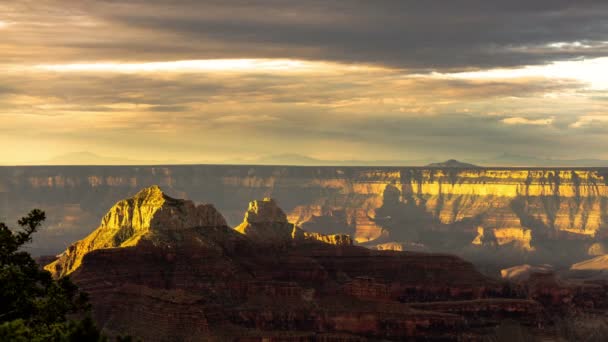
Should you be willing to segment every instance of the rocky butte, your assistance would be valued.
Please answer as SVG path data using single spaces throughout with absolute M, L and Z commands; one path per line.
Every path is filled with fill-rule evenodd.
M 289 244 L 295 241 L 318 241 L 333 245 L 343 246 L 349 246 L 353 244 L 351 237 L 345 234 L 335 234 L 327 235 L 311 232 L 307 232 L 296 225 L 288 222 L 286 214 L 280 209 L 272 198 L 266 198 L 260 201 L 256 200 L 249 203 L 249 208 L 246 213 L 243 222 L 234 229 L 239 232 L 247 236 L 257 243 L 262 244 L 278 245 Z
M 535 280 L 536 292 L 526 292 L 527 286 L 495 280 L 479 273 L 472 264 L 452 255 L 374 250 L 354 245 L 348 235 L 328 235 L 310 233 L 288 220 L 286 215 L 271 198 L 250 202 L 242 223 L 234 229 L 230 228 L 220 212 L 211 205 L 195 205 L 192 201 L 175 199 L 163 193 L 157 185 L 142 190 L 132 197 L 115 204 L 103 218 L 99 227 L 85 238 L 72 244 L 54 261 L 44 267 L 56 277 L 68 275 L 90 296 L 95 320 L 108 335 L 127 334 L 149 341 L 181 340 L 186 341 L 214 340 L 259 341 L 346 341 L 427 339 L 450 340 L 477 340 L 494 337 L 505 329 L 516 329 L 532 336 L 557 336 L 553 328 L 555 312 L 584 306 L 590 300 L 601 309 L 604 288 L 597 284 L 592 293 L 547 280 Z
M 428 167 L 308 167 L 207 165 L 165 166 L 0 167 L 0 216 L 11 222 L 35 206 L 44 208 L 49 216 L 48 228 L 39 237 L 32 250 L 34 254 L 56 254 L 73 241 L 87 236 L 98 219 L 118 200 L 132 196 L 143 187 L 158 184 L 172 196 L 215 205 L 223 214 L 228 224 L 235 227 L 241 220 L 243 210 L 251 199 L 271 197 L 281 203 L 288 220 L 309 232 L 352 235 L 354 243 L 370 248 L 454 253 L 498 274 L 498 270 L 518 264 L 551 264 L 557 267 L 568 267 L 574 263 L 606 254 L 608 220 L 608 168 L 488 168 L 447 163 Z

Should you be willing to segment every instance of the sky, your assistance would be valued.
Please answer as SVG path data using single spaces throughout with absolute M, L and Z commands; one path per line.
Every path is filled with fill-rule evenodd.
M 240 0 L 120 0 L 0 0 L 0 160 L 1 165 L 40 163 L 66 156 L 107 156 L 98 163 L 121 160 L 178 163 L 245 163 L 275 156 L 299 155 L 321 160 L 381 161 L 400 160 L 484 159 L 504 153 L 558 159 L 608 159 L 608 1 L 522 0 L 422 0 L 350 0 L 346 1 Z

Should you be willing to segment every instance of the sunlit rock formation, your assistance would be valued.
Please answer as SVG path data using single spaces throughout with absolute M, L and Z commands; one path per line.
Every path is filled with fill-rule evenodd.
M 347 234 L 334 234 L 326 235 L 318 233 L 305 231 L 294 224 L 288 222 L 287 217 L 281 208 L 279 208 L 274 200 L 270 198 L 266 198 L 262 200 L 257 200 L 250 202 L 243 222 L 234 229 L 244 235 L 257 242 L 265 244 L 282 245 L 295 242 L 320 242 L 335 245 L 353 245 L 352 239 Z
M 142 190 L 133 197 L 119 202 L 113 206 L 103 218 L 99 227 L 87 237 L 73 244 L 52 263 L 44 267 L 56 277 L 69 274 L 79 267 L 85 254 L 100 249 L 135 246 L 143 238 L 158 238 L 172 232 L 176 232 L 195 227 L 227 227 L 226 222 L 222 215 L 211 205 L 196 205 L 191 201 L 174 199 L 164 194 L 158 186 L 153 186 Z M 150 233 L 156 233 L 153 237 Z
M 518 228 L 495 228 L 486 233 L 486 229 L 481 226 L 477 228 L 477 236 L 473 239 L 472 244 L 478 246 L 501 246 L 509 244 L 518 249 L 526 251 L 534 251 L 534 247 L 531 246 L 532 232 L 530 229 Z
M 393 242 L 388 242 L 384 243 L 376 244 L 371 248 L 381 250 L 404 251 L 423 252 L 430 252 L 429 248 L 424 245 L 419 243 Z
M 553 274 L 554 270 L 551 265 L 538 265 L 534 266 L 526 264 L 520 265 L 501 270 L 501 277 L 507 280 L 520 283 L 523 282 L 528 281 L 533 274 Z
M 292 232 L 296 226 L 289 223 L 285 214 L 276 204 L 276 202 L 270 198 L 266 198 L 260 201 L 256 200 L 249 203 L 249 207 L 245 214 L 244 221 L 234 229 L 254 240 L 261 242 L 273 243 L 277 244 L 286 243 L 292 240 Z
M 294 227 L 292 234 L 292 238 L 296 243 L 301 242 L 318 242 L 333 245 L 342 246 L 353 245 L 353 240 L 349 235 L 343 234 L 331 234 L 327 235 L 319 233 L 313 232 L 308 232 L 298 227 Z
M 605 243 L 603 243 L 597 242 L 599 243 L 594 243 L 589 247 L 588 251 L 588 255 L 593 256 L 599 256 L 608 254 L 608 250 L 606 247 Z
M 608 271 L 608 255 L 602 255 L 597 257 L 577 263 L 573 264 L 571 267 L 572 270 L 578 270 L 601 271 Z

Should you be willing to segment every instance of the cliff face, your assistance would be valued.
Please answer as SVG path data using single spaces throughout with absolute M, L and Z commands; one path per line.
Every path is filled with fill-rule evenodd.
M 372 247 L 389 243 L 407 249 L 411 244 L 427 250 L 457 252 L 473 259 L 480 253 L 494 255 L 514 251 L 514 256 L 535 255 L 543 262 L 552 262 L 551 257 L 569 263 L 584 259 L 593 245 L 604 243 L 608 221 L 608 169 L 504 169 L 308 167 L 236 166 L 170 166 L 163 167 L 0 167 L 0 204 L 1 214 L 10 221 L 34 207 L 42 207 L 49 215 L 49 225 L 46 233 L 38 239 L 53 248 L 41 252 L 56 252 L 75 239 L 85 236 L 97 217 L 116 200 L 133 195 L 140 187 L 159 184 L 173 196 L 187 198 L 200 202 L 215 203 L 231 225 L 236 225 L 242 218 L 242 210 L 252 198 L 274 197 L 281 204 L 289 221 L 310 232 L 351 234 L 357 242 Z M 593 254 L 601 249 L 593 248 Z
M 162 193 L 158 187 L 150 187 L 112 207 L 97 230 L 71 247 L 56 261 L 46 267 L 58 276 L 68 274 L 79 287 L 90 295 L 94 318 L 108 335 L 128 334 L 147 341 L 254 340 L 300 341 L 305 340 L 357 341 L 366 340 L 480 340 L 507 318 L 531 329 L 546 322 L 541 314 L 543 308 L 538 302 L 514 296 L 502 284 L 479 273 L 470 263 L 451 255 L 370 250 L 349 243 L 333 244 L 323 242 L 346 239 L 308 233 L 288 222 L 284 213 L 271 198 L 252 202 L 238 231 L 227 227 L 221 215 L 210 206 L 196 206 L 190 201 L 174 199 Z

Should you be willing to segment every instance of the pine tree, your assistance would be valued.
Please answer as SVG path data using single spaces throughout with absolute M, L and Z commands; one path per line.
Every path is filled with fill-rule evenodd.
M 36 209 L 18 221 L 19 229 L 13 230 L 0 222 L 0 341 L 106 341 L 88 314 L 90 310 L 86 294 L 79 292 L 77 286 L 66 277 L 56 280 L 52 279 L 50 273 L 40 268 L 29 253 L 22 250 L 23 246 L 32 241 L 32 236 L 40 227 L 46 217 L 44 212 Z

